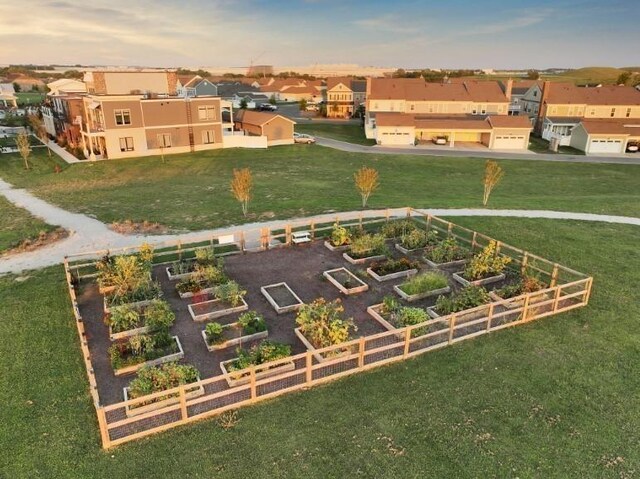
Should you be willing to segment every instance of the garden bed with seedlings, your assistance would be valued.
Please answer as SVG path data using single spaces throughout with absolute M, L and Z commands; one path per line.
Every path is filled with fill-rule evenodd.
M 282 314 L 297 310 L 304 303 L 288 285 L 286 282 L 281 282 L 261 287 L 260 289 L 262 294 L 278 314 Z
M 429 297 L 436 297 L 450 293 L 451 291 L 447 277 L 442 273 L 434 271 L 429 271 L 415 276 L 399 285 L 394 285 L 394 290 L 400 297 L 406 301 L 411 302 L 417 301 Z
M 200 322 L 218 318 L 247 310 L 249 306 L 244 299 L 246 292 L 234 281 L 230 281 L 216 288 L 213 299 L 195 303 L 189 304 L 188 309 L 190 315 L 193 321 Z
M 109 350 L 113 371 L 116 376 L 124 375 L 133 373 L 144 367 L 153 366 L 168 362 L 180 360 L 184 357 L 184 351 L 178 337 L 169 335 L 168 332 L 160 332 L 155 334 L 146 334 L 129 337 L 126 340 L 115 342 Z
M 364 282 L 347 269 L 342 267 L 322 272 L 324 277 L 344 294 L 347 295 L 351 295 L 361 293 L 367 291 L 370 287 Z
M 239 318 L 237 322 L 226 325 L 222 325 L 216 322 L 208 323 L 202 332 L 202 336 L 205 342 L 207 348 L 210 352 L 267 338 L 268 334 L 267 326 L 263 317 L 254 311 L 242 314 Z
M 385 261 L 372 263 L 366 270 L 367 274 L 377 281 L 380 282 L 403 278 L 414 275 L 418 272 L 419 264 L 406 258 L 401 258 L 397 260 L 391 259 L 386 259 Z
M 291 348 L 287 345 L 268 341 L 264 341 L 259 344 L 254 346 L 250 350 L 240 349 L 237 352 L 238 356 L 220 363 L 220 368 L 229 386 L 234 387 L 249 383 L 253 372 L 256 380 L 262 379 L 282 373 L 294 370 L 295 366 L 294 360 L 286 360 L 291 354 Z
M 423 261 L 429 266 L 433 268 L 444 269 L 459 267 L 465 265 L 471 256 L 471 251 L 461 246 L 455 238 L 448 238 L 428 248 L 427 248 L 423 257 Z
M 386 244 L 386 238 L 381 234 L 363 234 L 352 241 L 348 250 L 349 251 L 343 253 L 343 257 L 351 264 L 363 264 L 369 261 L 377 260 L 381 260 L 385 258 L 389 251 L 389 250 Z

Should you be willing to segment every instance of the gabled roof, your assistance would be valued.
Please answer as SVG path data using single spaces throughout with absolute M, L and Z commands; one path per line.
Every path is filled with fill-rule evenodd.
M 305 94 L 303 93 L 313 94 L 317 94 L 318 90 L 314 87 L 310 86 L 295 86 L 291 87 L 283 88 L 282 92 L 284 93 Z
M 275 113 L 252 111 L 254 110 L 240 110 L 238 111 L 234 111 L 234 120 L 238 122 L 249 124 L 251 125 L 262 126 L 279 117 L 296 125 L 296 122 L 282 115 Z
M 598 105 L 640 105 L 640 92 L 634 88 L 629 86 L 610 86 L 588 87 L 580 87 L 570 83 L 546 83 L 547 92 L 546 99 L 547 104 L 575 104 Z
M 178 80 L 182 87 L 194 87 L 203 79 L 201 76 L 197 75 L 178 75 Z
M 628 135 L 640 137 L 640 119 L 628 119 L 585 119 L 581 121 L 581 124 L 587 132 L 589 134 Z
M 378 112 L 376 115 L 376 125 L 380 127 L 415 127 L 421 129 L 466 130 L 483 130 L 487 131 L 496 128 L 532 129 L 532 125 L 527 117 L 500 115 L 495 115 L 484 117 L 472 115 L 431 116 L 427 115 L 398 113 Z
M 0 83 L 0 94 L 5 95 L 15 95 L 15 91 L 14 86 L 12 83 Z
M 435 101 L 471 101 L 476 102 L 507 103 L 507 98 L 498 81 L 480 81 L 468 80 L 449 83 L 429 83 L 420 78 L 373 78 L 371 82 L 371 91 L 368 99 L 379 100 Z

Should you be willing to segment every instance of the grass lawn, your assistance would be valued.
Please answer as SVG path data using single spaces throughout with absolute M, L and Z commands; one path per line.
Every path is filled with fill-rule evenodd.
M 360 199 L 353 185 L 353 173 L 365 164 L 379 170 L 381 186 L 371 197 L 369 207 L 481 207 L 484 160 L 464 158 L 435 158 L 422 156 L 346 153 L 314 145 L 293 145 L 262 150 L 232 149 L 167 156 L 165 164 L 157 157 L 82 163 L 69 166 L 59 158 L 47 159 L 46 149 L 36 149 L 32 155 L 33 170 L 25 171 L 20 156 L 4 154 L 0 160 L 0 177 L 19 187 L 26 187 L 38 196 L 70 210 L 93 215 L 106 223 L 125 220 L 156 222 L 177 229 L 203 229 L 271 218 L 286 218 L 339 210 L 359 209 Z M 503 181 L 494 191 L 489 206 L 495 208 L 552 209 L 640 216 L 640 166 L 555 163 L 537 161 L 499 160 L 506 173 Z M 255 191 L 249 207 L 250 215 L 244 219 L 240 206 L 230 193 L 229 184 L 233 168 L 250 167 L 254 174 Z M 62 165 L 63 172 L 55 174 L 55 161 Z
M 39 92 L 18 92 L 16 94 L 18 105 L 21 106 L 33 105 L 42 103 L 44 101 L 46 94 Z
M 595 276 L 594 291 L 589 307 L 478 338 L 398 364 L 240 410 L 237 426 L 225 432 L 214 419 L 200 422 L 106 452 L 101 450 L 61 266 L 32 273 L 29 279 L 0 278 L 0 375 L 6 387 L 0 388 L 0 477 L 22 478 L 185 477 L 283 477 L 320 478 L 369 477 L 466 477 L 537 478 L 632 477 L 640 468 L 640 395 L 640 333 L 637 325 L 640 314 L 640 292 L 636 286 L 640 255 L 637 248 L 638 227 L 546 220 L 459 218 L 455 221 Z
M 26 210 L 15 206 L 2 196 L 0 196 L 0 254 L 9 249 L 19 245 L 23 240 L 30 239 L 35 239 L 39 236 L 40 232 L 47 232 L 52 231 L 56 228 L 33 216 Z
M 303 124 L 299 123 L 294 127 L 297 132 L 309 134 L 348 142 L 368 146 L 375 145 L 375 140 L 365 138 L 363 126 L 350 124 L 337 124 L 317 123 Z
M 556 152 L 549 150 L 549 142 L 543 139 L 532 135 L 530 137 L 529 150 L 533 151 L 537 153 L 554 154 L 581 155 L 586 155 L 583 151 L 577 149 L 569 146 L 560 146 Z

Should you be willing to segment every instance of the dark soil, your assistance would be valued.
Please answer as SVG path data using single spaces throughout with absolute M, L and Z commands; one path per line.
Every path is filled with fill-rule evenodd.
M 293 305 L 298 304 L 298 301 L 284 285 L 281 285 L 268 288 L 266 288 L 266 291 L 280 308 L 282 308 Z

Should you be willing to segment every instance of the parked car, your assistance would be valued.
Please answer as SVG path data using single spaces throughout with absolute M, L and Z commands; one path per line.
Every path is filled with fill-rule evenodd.
M 638 143 L 629 143 L 627 146 L 626 151 L 629 152 L 634 153 L 639 151 L 640 147 Z
M 313 136 L 305 134 L 297 133 L 294 132 L 293 136 L 294 140 L 295 143 L 312 144 L 316 142 L 316 140 Z
M 434 138 L 433 139 L 433 143 L 437 145 L 446 145 L 448 140 L 447 141 L 447 137 L 443 136 L 438 136 Z
M 308 111 L 318 111 L 319 108 L 317 104 L 310 102 L 308 103 L 307 104 L 305 110 Z
M 269 103 L 262 103 L 261 105 L 260 103 L 259 110 L 262 111 L 277 111 L 278 109 L 277 105 L 273 105 Z

